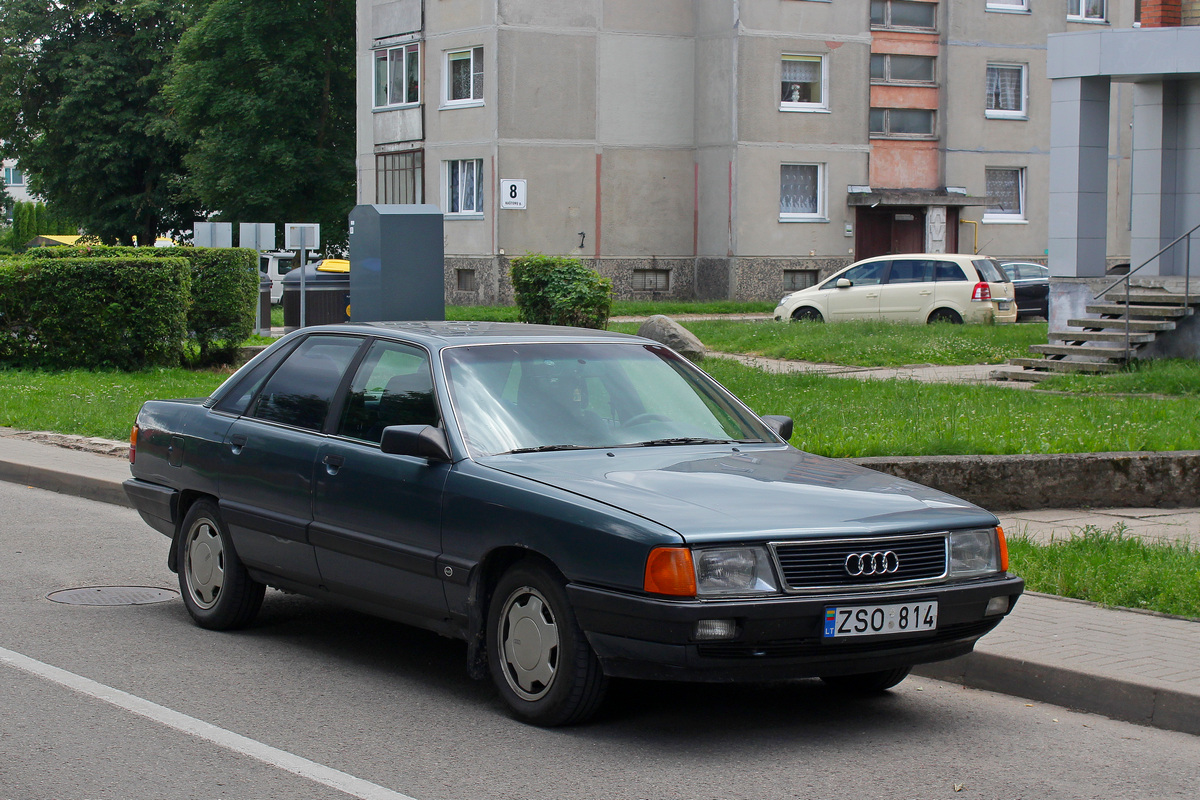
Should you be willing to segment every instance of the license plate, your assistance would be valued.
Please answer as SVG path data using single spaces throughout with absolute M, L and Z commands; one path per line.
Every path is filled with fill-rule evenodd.
M 823 638 L 879 635 L 936 630 L 938 607 L 936 600 L 911 603 L 870 606 L 826 607 Z
M 999 300 L 998 303 L 998 310 L 1005 311 L 1009 310 L 1011 307 L 1011 301 L 1007 300 Z

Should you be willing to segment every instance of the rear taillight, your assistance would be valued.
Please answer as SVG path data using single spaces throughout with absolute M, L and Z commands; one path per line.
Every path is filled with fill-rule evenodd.
M 972 295 L 972 301 L 990 301 L 992 298 L 990 287 L 988 283 L 984 282 L 979 282 L 974 287 Z
M 129 452 L 128 456 L 131 464 L 135 463 L 136 452 L 139 429 L 136 423 L 131 430 Z

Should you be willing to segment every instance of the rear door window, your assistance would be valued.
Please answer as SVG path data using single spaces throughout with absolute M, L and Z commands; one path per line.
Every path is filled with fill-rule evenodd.
M 891 262 L 892 266 L 888 279 L 888 284 L 933 282 L 936 262 L 925 259 L 896 259 Z
M 251 413 L 253 417 L 311 430 L 321 430 L 331 403 L 346 370 L 362 342 L 359 337 L 312 335 L 300 344 L 269 379 L 255 401 Z
M 935 280 L 939 282 L 967 281 L 967 277 L 961 266 L 954 262 L 946 261 L 937 261 L 935 268 Z

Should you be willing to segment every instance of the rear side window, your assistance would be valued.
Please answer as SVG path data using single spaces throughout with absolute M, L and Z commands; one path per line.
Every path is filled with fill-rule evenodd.
M 259 362 L 245 375 L 238 379 L 237 383 L 215 404 L 215 410 L 236 415 L 241 415 L 245 413 L 250 402 L 262 386 L 266 379 L 287 354 L 291 348 L 285 346 L 270 356 Z
M 892 261 L 892 267 L 888 279 L 888 284 L 915 283 L 930 282 L 934 280 L 935 262 L 931 260 L 911 259 L 897 259 Z
M 978 271 L 983 281 L 990 283 L 1002 283 L 1009 282 L 1009 278 L 1003 272 L 998 263 L 990 259 L 973 259 L 972 263 Z
M 967 277 L 961 266 L 954 262 L 946 261 L 937 261 L 935 268 L 935 278 L 937 282 L 950 281 L 967 281 Z
M 346 337 L 315 335 L 309 337 L 298 346 L 266 383 L 254 403 L 250 416 L 310 430 L 320 430 L 323 426 L 330 404 L 346 370 L 362 340 L 356 337 Z

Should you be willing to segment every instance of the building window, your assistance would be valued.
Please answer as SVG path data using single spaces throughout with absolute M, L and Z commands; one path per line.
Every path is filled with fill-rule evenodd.
M 807 55 L 784 55 L 782 59 L 781 78 L 781 100 L 780 109 L 784 111 L 800 111 L 825 110 L 828 106 L 826 101 L 824 60 L 823 56 Z
M 1028 13 L 1029 9 L 1029 0 L 986 0 L 986 9 L 990 11 L 998 11 Z
M 446 165 L 448 206 L 445 213 L 450 214 L 475 215 L 483 214 L 483 183 L 482 179 L 483 163 L 481 159 L 446 161 Z
M 983 222 L 1025 222 L 1024 198 L 1025 194 L 1025 168 L 986 168 L 986 194 L 989 199 L 989 205 L 983 217 Z
M 632 279 L 632 291 L 670 291 L 670 270 L 662 269 L 634 269 Z
M 1106 0 L 1067 0 L 1067 20 L 1102 22 L 1106 20 Z
M 902 138 L 932 138 L 935 133 L 935 119 L 933 110 L 919 109 L 871 108 L 869 114 L 869 128 L 871 136 Z
M 417 42 L 412 44 L 374 51 L 374 108 L 419 104 L 420 100 L 420 46 Z
M 16 167 L 4 167 L 3 173 L 4 185 L 13 187 L 18 186 L 23 186 L 25 183 L 24 175 L 20 169 Z
M 817 281 L 818 271 L 814 270 L 783 270 L 783 290 L 787 292 L 792 292 L 807 288 L 815 285 Z
M 914 28 L 926 30 L 936 29 L 936 18 L 937 4 L 930 2 L 916 2 L 912 0 L 870 0 L 870 23 L 873 28 Z
M 476 270 L 472 269 L 456 269 L 457 291 L 473 292 L 477 291 Z
M 780 211 L 780 221 L 797 221 L 824 220 L 825 212 L 822 164 L 783 164 L 781 168 Z
M 933 83 L 935 79 L 935 57 L 925 56 L 894 54 L 872 54 L 870 60 L 870 77 L 873 82 L 898 83 Z
M 988 64 L 986 74 L 986 116 L 990 118 L 1027 118 L 1026 99 L 1027 94 L 1026 71 L 1025 65 L 1004 64 Z
M 424 202 L 423 159 L 423 151 L 416 150 L 399 153 L 376 154 L 376 203 L 385 204 L 419 204 Z
M 446 56 L 446 90 L 445 101 L 447 105 L 480 105 L 483 100 L 483 47 L 476 47 L 472 49 L 448 52 Z

